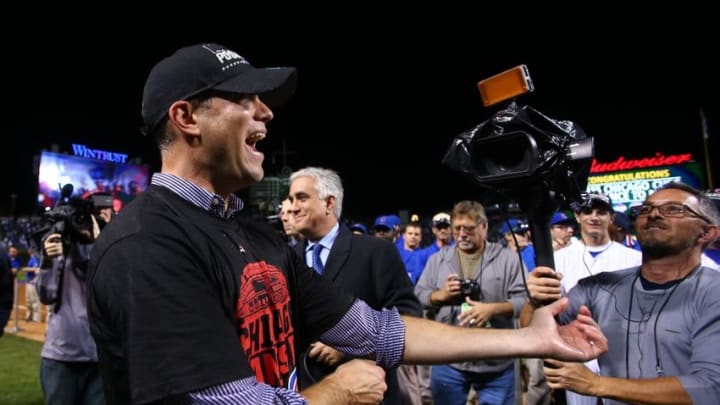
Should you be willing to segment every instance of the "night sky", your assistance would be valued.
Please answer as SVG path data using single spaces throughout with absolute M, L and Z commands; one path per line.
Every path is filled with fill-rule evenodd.
M 426 215 L 447 208 L 460 199 L 477 198 L 481 190 L 440 163 L 454 136 L 487 119 L 502 106 L 483 107 L 475 82 L 521 63 L 527 65 L 537 90 L 516 100 L 552 118 L 574 121 L 595 139 L 595 158 L 605 162 L 623 155 L 629 158 L 691 152 L 705 168 L 700 110 L 705 111 L 710 137 L 708 151 L 718 151 L 720 132 L 720 105 L 718 95 L 717 49 L 702 21 L 694 19 L 684 22 L 689 28 L 680 34 L 664 23 L 643 30 L 626 20 L 623 32 L 609 20 L 594 28 L 582 20 L 552 24 L 552 33 L 522 24 L 517 27 L 491 29 L 479 23 L 467 24 L 461 18 L 410 20 L 399 30 L 395 19 L 368 20 L 356 15 L 360 22 L 349 23 L 348 18 L 299 20 L 274 18 L 255 25 L 202 24 L 197 27 L 162 29 L 144 20 L 135 24 L 126 19 L 121 26 L 99 19 L 71 34 L 58 23 L 43 28 L 42 40 L 33 44 L 14 42 L 6 49 L 4 110 L 11 114 L 4 138 L 18 146 L 6 149 L 2 163 L 6 180 L 0 196 L 0 213 L 8 214 L 12 192 L 17 195 L 16 214 L 28 213 L 37 193 L 32 157 L 53 143 L 68 151 L 71 142 L 139 157 L 156 171 L 160 161 L 153 144 L 138 132 L 142 86 L 151 66 L 180 46 L 201 42 L 223 43 L 250 60 L 256 66 L 298 66 L 299 84 L 293 101 L 275 110 L 275 120 L 269 124 L 269 137 L 258 146 L 266 153 L 266 175 L 276 174 L 284 163 L 295 169 L 310 165 L 332 168 L 340 172 L 346 190 L 344 216 L 365 218 L 405 209 Z M 720 170 L 713 173 L 716 188 Z M 279 153 L 284 142 L 288 154 Z M 720 158 L 715 152 L 714 167 Z

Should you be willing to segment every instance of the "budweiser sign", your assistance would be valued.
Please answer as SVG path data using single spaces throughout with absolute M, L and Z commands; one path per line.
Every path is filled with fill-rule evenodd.
M 656 153 L 654 157 L 650 157 L 635 159 L 627 159 L 623 156 L 612 162 L 598 162 L 595 158 L 592 162 L 590 173 L 598 173 L 618 171 L 673 165 L 686 163 L 692 161 L 692 154 L 689 153 L 685 154 L 665 155 L 661 153 Z

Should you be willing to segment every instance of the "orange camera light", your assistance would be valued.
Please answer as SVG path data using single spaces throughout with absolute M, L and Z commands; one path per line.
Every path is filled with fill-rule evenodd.
M 523 64 L 512 68 L 486 79 L 479 81 L 477 85 L 483 101 L 484 106 L 490 106 L 500 102 L 525 93 L 534 91 L 534 87 L 528 71 L 527 66 Z

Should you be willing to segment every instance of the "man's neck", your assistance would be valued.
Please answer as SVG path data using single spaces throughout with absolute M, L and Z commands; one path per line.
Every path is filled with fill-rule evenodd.
M 694 249 L 679 254 L 661 258 L 653 259 L 648 259 L 644 257 L 641 269 L 642 276 L 647 280 L 657 284 L 663 284 L 670 281 L 683 278 L 700 265 L 701 259 L 701 251 Z
M 414 251 L 418 249 L 419 247 L 418 245 L 410 246 L 406 243 L 403 244 L 405 250 L 412 251 Z
M 321 225 L 317 226 L 317 229 L 310 230 L 304 234 L 307 240 L 314 243 L 319 241 L 327 235 L 333 228 L 337 223 L 337 221 L 333 219 L 333 220 Z
M 608 244 L 611 240 L 608 234 L 582 234 L 582 240 L 585 245 L 589 247 L 594 246 L 602 246 Z
M 474 250 L 470 251 L 463 250 L 461 249 L 456 245 L 456 251 L 461 255 L 466 256 L 479 257 L 483 254 L 485 246 L 486 245 L 483 245 Z

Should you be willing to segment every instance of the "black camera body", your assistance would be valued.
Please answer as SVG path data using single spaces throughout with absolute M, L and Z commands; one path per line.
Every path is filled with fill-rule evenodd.
M 459 279 L 460 284 L 460 288 L 463 298 L 468 297 L 473 300 L 478 301 L 480 300 L 481 290 L 479 283 L 473 279 Z
M 56 206 L 52 209 L 44 213 L 43 218 L 47 225 L 36 232 L 37 244 L 40 248 L 48 235 L 55 233 L 61 234 L 64 248 L 68 248 L 71 242 L 87 244 L 93 242 L 93 225 L 92 218 L 98 208 L 112 207 L 112 196 L 96 194 L 87 199 L 76 197 L 71 197 L 74 188 L 71 184 L 67 184 L 61 188 L 61 195 Z M 104 225 L 104 221 L 99 221 L 99 225 Z
M 50 224 L 50 228 L 44 233 L 47 235 L 54 233 L 62 234 L 63 240 L 84 243 L 90 243 L 92 232 L 92 222 L 91 218 L 95 211 L 95 207 L 92 201 L 78 198 L 73 198 L 63 205 L 60 205 L 45 213 L 44 217 Z

